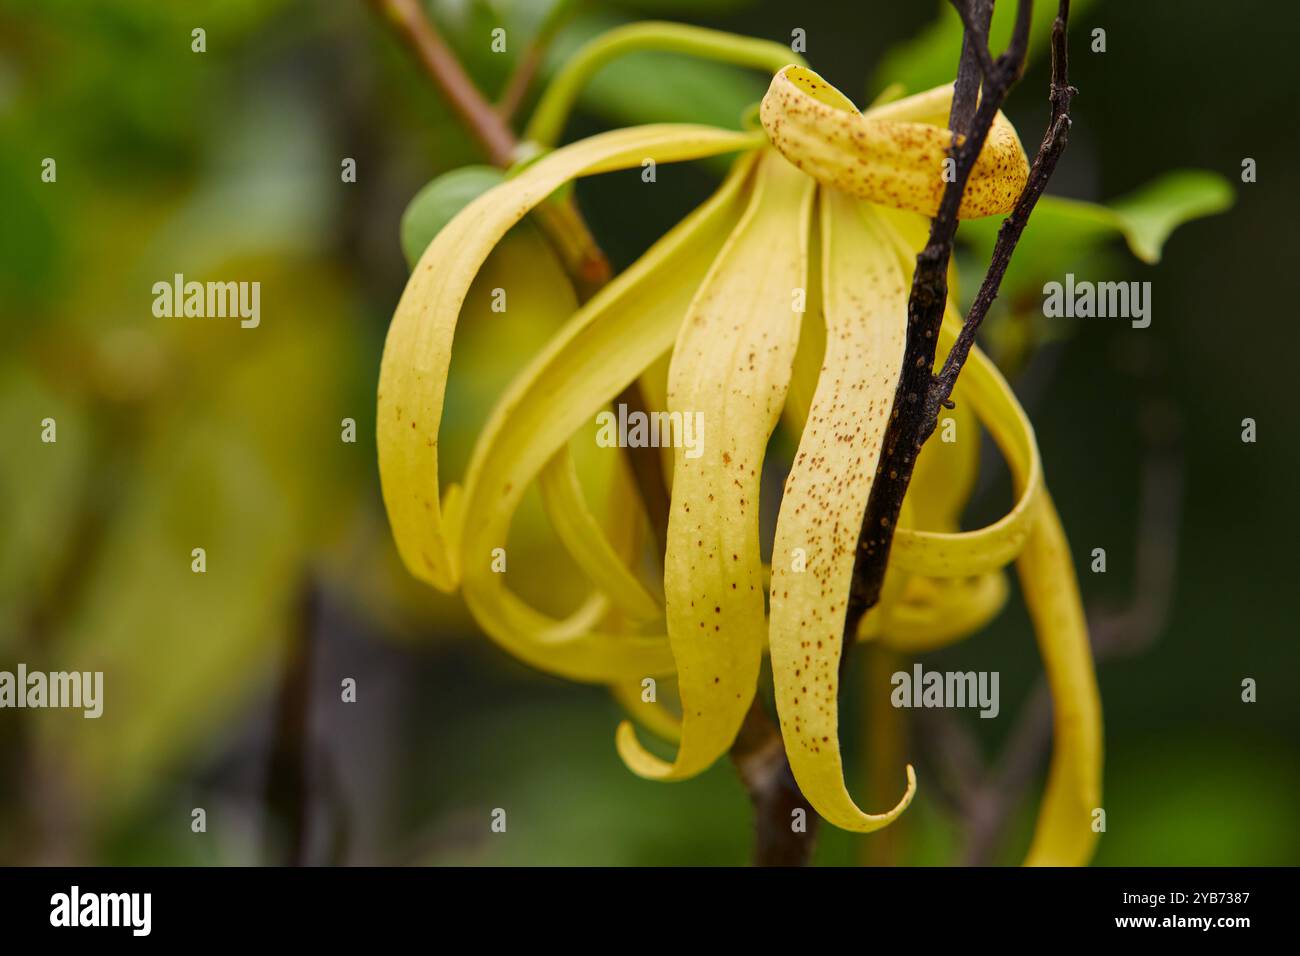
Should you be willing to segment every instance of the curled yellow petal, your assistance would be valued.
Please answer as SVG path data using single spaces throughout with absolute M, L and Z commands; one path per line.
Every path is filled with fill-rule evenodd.
M 785 402 L 801 317 L 798 293 L 806 283 L 807 232 L 815 184 L 770 149 L 761 160 L 751 204 L 690 305 L 674 349 L 669 378 L 668 402 L 671 412 L 694 417 L 704 428 L 698 455 L 676 448 L 665 572 L 668 633 L 677 667 L 682 710 L 681 742 L 674 762 L 668 763 L 642 748 L 630 723 L 621 724 L 616 741 L 621 757 L 636 774 L 660 780 L 683 779 L 706 769 L 730 747 L 753 698 L 761 662 L 765 619 L 759 532 L 759 493 L 764 453 Z
M 473 279 L 493 247 L 525 214 L 560 186 L 576 177 L 638 165 L 647 157 L 664 163 L 740 150 L 755 144 L 756 136 L 697 126 L 664 124 L 615 131 L 565 146 L 473 201 L 439 233 L 418 262 L 401 297 L 388 332 L 380 372 L 377 411 L 377 440 L 383 497 L 399 552 L 411 574 L 442 590 L 453 590 L 460 576 L 443 518 L 438 484 L 437 445 L 453 337 L 460 310 Z
M 990 570 L 967 576 L 934 576 L 906 572 L 906 584 L 894 601 L 880 600 L 880 620 L 874 622 L 881 644 L 896 651 L 918 653 L 936 650 L 982 629 L 1003 609 L 1010 591 L 1003 571 Z M 941 414 L 938 431 L 921 449 L 904 503 L 912 506 L 901 515 L 897 536 L 915 544 L 918 532 L 925 533 L 930 542 L 946 540 L 942 536 L 960 536 L 959 520 L 974 484 L 979 458 L 980 428 L 963 379 L 952 394 L 956 407 Z M 905 568 L 907 560 L 891 565 L 896 571 Z
M 611 685 L 611 694 L 629 716 L 647 730 L 663 740 L 676 744 L 680 742 L 682 722 L 680 716 L 672 713 L 656 699 L 647 701 L 643 695 L 643 684 L 639 681 L 629 681 Z
M 1093 814 L 1101 806 L 1102 718 L 1085 617 L 1068 543 L 1052 500 L 1045 492 L 1037 504 L 1038 520 L 1017 565 L 1023 592 L 1034 626 L 1052 697 L 1053 721 L 1053 749 L 1047 783 L 1026 865 L 1079 866 L 1090 861 L 1098 837 Z
M 996 366 L 976 346 L 971 352 L 953 396 L 960 407 L 951 411 L 961 430 L 961 405 L 966 405 L 980 422 L 986 426 L 1010 468 L 1016 499 L 1009 513 L 991 525 L 971 531 L 934 530 L 930 463 L 936 455 L 945 456 L 941 433 L 928 441 L 919 458 L 908 500 L 918 505 L 922 528 L 901 521 L 891 549 L 890 566 L 933 577 L 957 577 L 992 574 L 1010 563 L 1021 552 L 1036 516 L 1035 502 L 1044 485 L 1041 461 L 1031 422 Z M 911 213 L 879 208 L 879 215 L 901 268 L 910 280 L 917 250 L 927 241 L 924 220 Z M 961 328 L 961 318 L 950 303 L 941 328 L 935 366 L 941 364 Z M 974 469 L 975 437 L 968 426 L 955 444 L 965 448 L 968 460 L 953 459 L 959 467 Z M 958 497 L 954 491 L 942 507 L 954 521 L 965 494 Z M 958 473 L 955 484 L 962 485 L 974 477 L 970 473 Z
M 1009 464 L 1017 499 L 1008 514 L 985 528 L 967 532 L 945 533 L 900 527 L 893 542 L 889 560 L 904 570 L 941 577 L 956 577 L 993 572 L 1009 564 L 1022 550 L 1037 517 L 1036 502 L 1043 489 L 1042 465 L 1032 426 L 1001 373 L 977 347 L 972 349 L 961 376 L 963 391 L 980 421 L 985 425 Z M 950 348 L 961 325 L 951 309 L 940 332 L 940 350 Z
M 918 455 L 906 497 L 914 506 L 908 521 L 904 522 L 900 515 L 900 526 L 938 532 L 955 532 L 959 527 L 959 520 L 974 487 L 978 472 L 981 433 L 976 414 L 970 404 L 963 380 L 959 380 L 952 396 L 955 407 L 941 412 L 936 432 L 922 447 Z
M 879 625 L 881 644 L 894 650 L 912 653 L 921 653 L 936 650 L 982 629 L 1001 611 L 1008 597 L 1009 589 L 1004 573 L 998 571 L 966 578 L 935 578 L 911 575 L 902 594 L 889 605 L 883 605 L 887 611 Z
M 904 101 L 861 114 L 845 96 L 808 68 L 791 65 L 776 73 L 760 107 L 760 119 L 772 142 L 790 161 L 822 183 L 877 204 L 934 216 L 946 185 L 944 160 L 948 159 L 952 136 L 945 123 L 926 122 L 894 117 L 914 115 L 925 117 L 942 95 L 939 90 L 923 95 L 920 103 Z M 1028 160 L 1011 123 L 999 111 L 971 173 L 958 213 L 962 219 L 1010 212 L 1028 179 Z
M 526 489 L 561 448 L 583 428 L 595 439 L 595 416 L 672 343 L 694 292 L 745 208 L 743 188 L 749 179 L 752 157 L 744 157 L 718 192 L 579 310 L 519 377 L 494 409 L 473 452 L 462 496 L 459 557 L 466 603 L 485 632 L 515 656 L 543 670 L 575 680 L 612 683 L 671 673 L 674 666 L 666 635 L 590 628 L 577 632 L 525 603 L 492 568 L 493 550 L 505 547 L 512 518 Z
M 843 628 L 859 530 L 871 488 L 903 358 L 908 294 L 905 278 L 882 226 L 873 212 L 839 191 L 821 191 L 822 275 L 826 341 L 822 370 L 786 486 L 773 545 L 770 646 L 777 707 L 790 765 L 802 792 L 825 819 L 842 828 L 865 833 L 887 825 L 908 806 L 915 791 L 915 772 L 907 767 L 907 790 L 894 809 L 877 815 L 859 809 L 846 788 L 838 732 L 838 690 Z
M 633 566 L 642 552 L 648 530 L 648 526 L 640 498 L 632 477 L 630 467 L 624 459 L 615 473 L 608 508 L 609 542 L 621 565 Z M 668 677 L 658 681 L 648 678 L 616 682 L 610 686 L 610 692 L 626 714 L 650 732 L 671 744 L 680 741 L 681 717 L 665 706 L 661 700 Z M 607 624 L 616 629 L 619 610 L 615 608 Z
M 1067 540 L 1045 485 L 1033 430 L 1005 380 L 987 358 L 975 348 L 960 380 L 973 409 L 990 429 L 1010 466 L 1019 497 L 1011 514 L 988 528 L 964 534 L 931 534 L 899 528 L 890 562 L 960 575 L 998 565 L 1006 555 L 1017 555 L 1017 569 L 1043 659 L 1053 700 L 1054 736 L 1053 757 L 1034 838 L 1026 861 L 1027 865 L 1081 865 L 1089 861 L 1096 843 L 1092 814 L 1100 802 L 1102 749 L 1101 712 L 1082 605 Z M 929 634 L 924 618 L 907 623 L 905 610 L 886 644 L 918 650 L 957 621 L 930 618 L 935 627 Z M 909 270 L 923 232 L 903 214 L 887 217 L 903 267 Z M 984 584 L 989 590 L 974 601 L 961 601 L 957 614 L 993 613 L 1002 598 L 993 589 L 999 586 Z M 959 317 L 950 310 L 941 329 L 940 354 L 950 347 L 959 328 Z

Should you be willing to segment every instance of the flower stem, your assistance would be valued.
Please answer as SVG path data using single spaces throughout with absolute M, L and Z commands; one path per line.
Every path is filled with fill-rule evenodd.
M 707 59 L 775 72 L 792 63 L 806 65 L 802 57 L 783 44 L 743 37 L 720 31 L 672 23 L 651 21 L 614 29 L 602 34 L 579 50 L 552 80 L 525 129 L 524 140 L 546 147 L 553 146 L 563 132 L 564 125 L 580 92 L 594 74 L 612 60 L 631 52 L 652 51 L 683 53 Z
M 492 164 L 505 170 L 516 160 L 519 142 L 506 120 L 482 94 L 443 40 L 418 0 L 367 0 L 382 14 L 405 41 Z M 577 208 L 570 192 L 543 202 L 533 212 L 533 219 L 551 243 L 573 283 L 580 300 L 585 301 L 610 278 L 610 267 Z
M 543 61 L 548 48 L 561 28 L 571 17 L 577 6 L 576 0 L 563 0 L 554 6 L 526 47 L 497 102 L 497 111 L 506 122 L 510 122 L 521 106 Z
M 505 168 L 512 163 L 516 140 L 509 127 L 482 94 L 438 33 L 418 0 L 368 0 L 386 18 L 408 45 L 447 99 L 449 104 L 493 164 Z
M 753 700 L 730 752 L 731 758 L 754 806 L 755 813 L 754 866 L 805 866 L 811 862 L 820 818 L 804 796 L 795 780 L 786 755 L 782 735 L 757 695 Z

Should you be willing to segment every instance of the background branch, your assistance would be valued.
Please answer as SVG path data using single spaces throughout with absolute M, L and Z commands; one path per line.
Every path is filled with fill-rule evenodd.
M 811 861 L 820 817 L 807 801 L 797 784 L 787 758 L 781 732 L 756 695 L 729 754 L 754 806 L 755 814 L 754 864 L 758 866 L 805 866 Z M 802 810 L 803 832 L 795 829 L 795 810 Z
M 528 43 L 515 68 L 498 99 L 497 111 L 507 124 L 520 109 L 535 78 L 541 67 L 547 51 L 559 30 L 567 22 L 578 5 L 574 2 L 566 0 L 557 4 Z
M 516 143 L 515 137 L 508 125 L 482 94 L 432 24 L 419 0 L 367 0 L 386 19 L 408 46 L 444 95 L 448 103 L 494 165 L 504 168 L 510 165 Z
M 1138 529 L 1136 572 L 1131 603 L 1119 612 L 1099 607 L 1088 608 L 1089 633 L 1094 659 L 1099 664 L 1143 651 L 1164 632 L 1173 598 L 1182 517 L 1183 455 L 1176 438 L 1177 426 L 1166 407 L 1154 406 L 1147 409 L 1148 453 L 1143 467 Z M 1035 776 L 1040 772 L 1050 749 L 1052 723 L 1051 696 L 1041 675 L 1017 716 L 1012 732 L 992 768 L 984 768 L 978 758 L 951 793 L 950 805 L 962 820 L 965 833 L 964 864 L 989 865 L 1003 837 L 1009 820 Z M 939 752 L 961 751 L 978 754 L 978 746 L 969 729 L 952 713 L 923 710 L 925 721 L 923 740 L 934 742 Z

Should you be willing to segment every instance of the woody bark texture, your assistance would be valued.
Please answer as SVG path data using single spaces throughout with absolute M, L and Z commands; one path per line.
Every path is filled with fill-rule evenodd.
M 1000 228 L 990 265 L 957 339 L 940 372 L 933 373 L 939 334 L 948 297 L 947 274 L 957 227 L 957 211 L 968 180 L 998 111 L 1024 70 L 1033 0 L 1019 0 L 1011 41 L 1006 51 L 994 59 L 987 47 L 992 4 L 983 0 L 953 0 L 966 28 L 950 123 L 953 133 L 954 180 L 947 184 L 924 249 L 918 254 L 910 296 L 904 362 L 860 534 L 844 630 L 845 660 L 864 614 L 878 603 L 895 529 L 918 454 L 936 427 L 940 408 L 951 407 L 950 397 L 981 323 L 995 299 L 1018 241 L 1065 148 L 1070 125 L 1069 108 L 1075 90 L 1068 83 L 1067 33 L 1070 0 L 1060 0 L 1052 35 L 1051 119 L 1029 172 L 1027 184 L 1015 207 Z M 979 76 L 981 88 L 978 102 L 970 93 L 970 74 Z

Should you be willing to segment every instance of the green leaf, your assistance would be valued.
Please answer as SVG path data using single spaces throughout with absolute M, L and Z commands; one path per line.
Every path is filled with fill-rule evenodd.
M 879 92 L 895 82 L 901 84 L 909 94 L 922 91 L 953 81 L 960 53 L 962 37 L 962 23 L 952 5 L 945 0 L 940 4 L 939 17 L 917 37 L 897 46 L 883 58 L 871 85 L 872 90 Z M 1046 51 L 1048 38 L 1057 9 L 1055 3 L 1041 2 L 1034 7 L 1028 58 L 1031 62 Z M 1004 49 L 1009 41 L 1015 14 L 1015 3 L 995 4 L 990 36 L 990 48 L 995 55 Z M 1093 0 L 1074 0 L 1071 11 L 1071 23 L 1076 25 L 1080 17 L 1093 5 Z
M 1232 190 L 1223 178 L 1208 172 L 1183 171 L 1166 174 L 1127 197 L 1104 205 L 1046 195 L 1039 201 L 1005 275 L 997 304 L 983 328 L 982 339 L 1002 368 L 1015 367 L 1036 345 L 1067 333 L 1065 325 L 1042 322 L 1041 297 L 1044 283 L 1070 273 L 1095 282 L 1124 268 L 1113 238 L 1122 235 L 1133 254 L 1148 264 L 1158 261 L 1165 241 L 1176 227 L 1195 218 L 1221 211 L 1232 203 Z M 962 222 L 959 237 L 972 254 L 959 257 L 963 303 L 968 304 L 985 272 L 1002 220 L 1000 216 Z M 1012 314 L 1022 321 L 1004 321 Z
M 1198 218 L 1223 211 L 1233 203 L 1232 189 L 1223 177 L 1205 171 L 1179 171 L 1168 173 L 1126 197 L 1106 205 L 1045 195 L 1036 206 L 1008 273 L 1005 286 L 1013 292 L 1020 286 L 1068 271 L 1079 271 L 1078 266 L 1100 249 L 1107 240 L 1122 234 L 1134 255 L 1149 264 L 1159 261 L 1164 243 L 1176 227 Z M 985 262 L 992 251 L 1002 219 L 991 217 L 962 223 L 959 237 L 973 246 L 978 258 Z
M 409 203 L 402 217 L 400 228 L 401 244 L 409 267 L 413 268 L 429 244 L 442 228 L 471 201 L 503 181 L 505 174 L 492 166 L 465 166 L 437 177 L 424 186 Z
M 691 122 L 737 129 L 746 107 L 760 100 L 771 76 L 673 53 L 639 52 L 620 57 L 596 74 L 583 92 L 579 105 L 615 126 L 663 122 Z M 588 15 L 578 19 L 559 35 L 545 62 L 543 71 L 547 80 L 588 40 L 620 23 L 615 19 Z
M 1225 211 L 1234 203 L 1234 193 L 1227 180 L 1216 174 L 1203 171 L 1184 170 L 1169 173 L 1135 192 L 1111 204 L 1111 212 L 1133 253 L 1145 262 L 1154 263 L 1159 261 L 1163 245 L 1174 229 L 1186 222 Z

